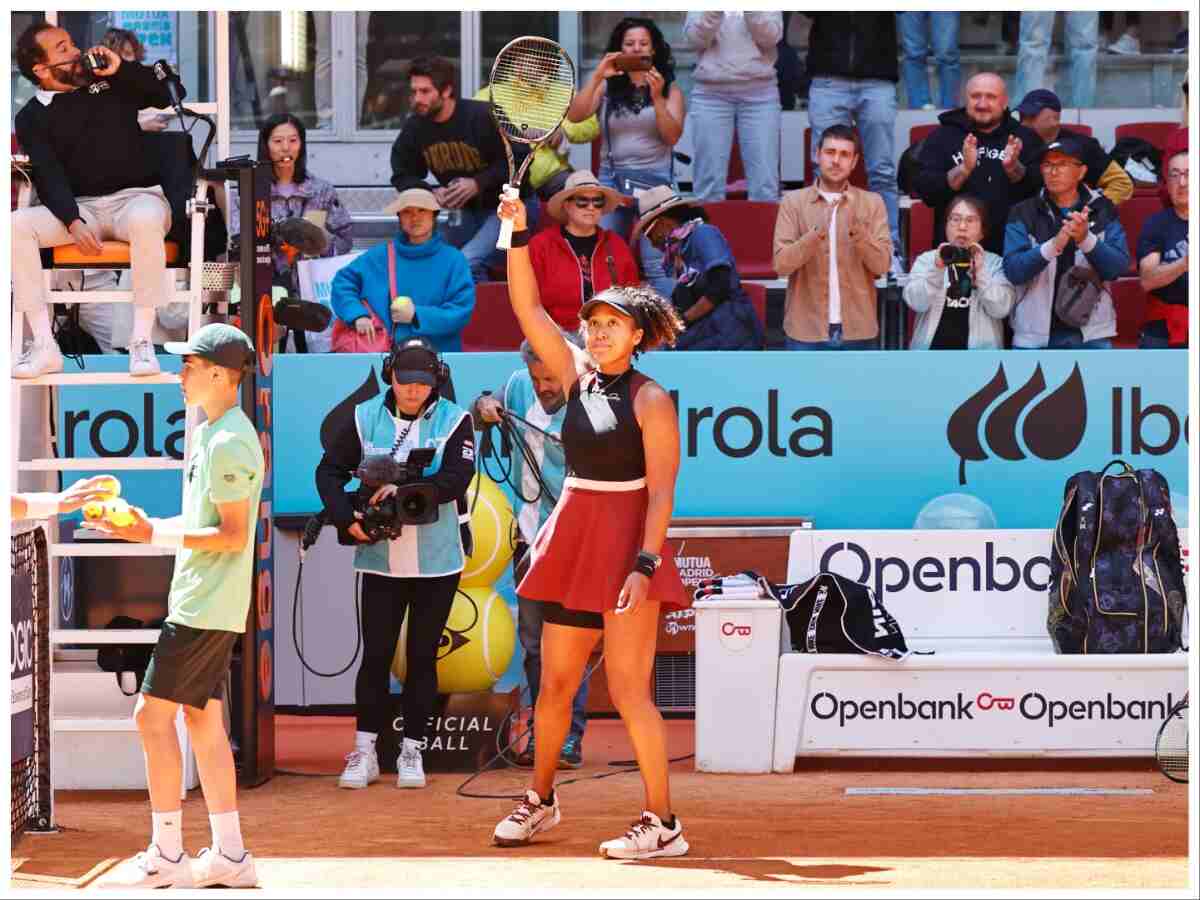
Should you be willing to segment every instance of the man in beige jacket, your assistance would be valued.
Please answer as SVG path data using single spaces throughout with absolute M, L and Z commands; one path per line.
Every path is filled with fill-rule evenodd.
M 852 350 L 875 349 L 878 327 L 875 280 L 889 270 L 893 252 L 885 206 L 880 195 L 851 186 L 848 181 L 860 154 L 857 134 L 847 126 L 835 125 L 823 132 L 819 148 L 817 184 L 786 194 L 780 204 L 775 231 L 773 258 L 776 271 L 789 279 L 784 318 L 787 350 Z

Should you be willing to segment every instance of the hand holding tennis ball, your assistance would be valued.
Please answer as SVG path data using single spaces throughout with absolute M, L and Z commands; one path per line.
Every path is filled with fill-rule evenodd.
M 397 296 L 392 300 L 390 308 L 392 321 L 395 323 L 402 323 L 406 324 L 412 321 L 415 316 L 415 306 L 411 298 L 407 296 Z
M 115 498 L 105 504 L 105 520 L 118 528 L 127 528 L 135 523 L 136 517 L 130 505 L 125 501 L 119 498 Z

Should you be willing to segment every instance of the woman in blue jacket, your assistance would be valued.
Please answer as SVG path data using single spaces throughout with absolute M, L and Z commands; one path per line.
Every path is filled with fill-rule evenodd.
M 471 317 L 475 302 L 474 282 L 464 253 L 446 243 L 436 231 L 436 216 L 440 207 L 431 191 L 421 188 L 406 189 L 384 210 L 398 215 L 400 230 L 390 241 L 377 245 L 337 272 L 330 291 L 334 314 L 366 336 L 372 334 L 375 327 L 363 303 L 390 329 L 393 345 L 413 336 L 425 337 L 439 352 L 461 351 L 461 334 Z

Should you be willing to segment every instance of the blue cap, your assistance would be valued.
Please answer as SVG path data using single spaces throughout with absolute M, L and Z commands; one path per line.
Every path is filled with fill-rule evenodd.
M 1017 108 L 1019 115 L 1027 117 L 1034 117 L 1044 109 L 1052 109 L 1061 113 L 1062 107 L 1060 99 L 1052 90 L 1042 88 L 1033 90 L 1027 93 Z

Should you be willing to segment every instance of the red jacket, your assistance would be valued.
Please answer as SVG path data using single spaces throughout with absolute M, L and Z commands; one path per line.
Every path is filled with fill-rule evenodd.
M 530 254 L 538 285 L 542 304 L 555 322 L 565 329 L 574 330 L 579 327 L 578 313 L 583 303 L 583 273 L 577 257 L 558 226 L 541 230 L 530 241 Z M 599 227 L 597 244 L 592 256 L 591 265 L 593 291 L 597 293 L 614 285 L 621 286 L 633 286 L 640 282 L 638 269 L 629 247 L 621 236 Z

